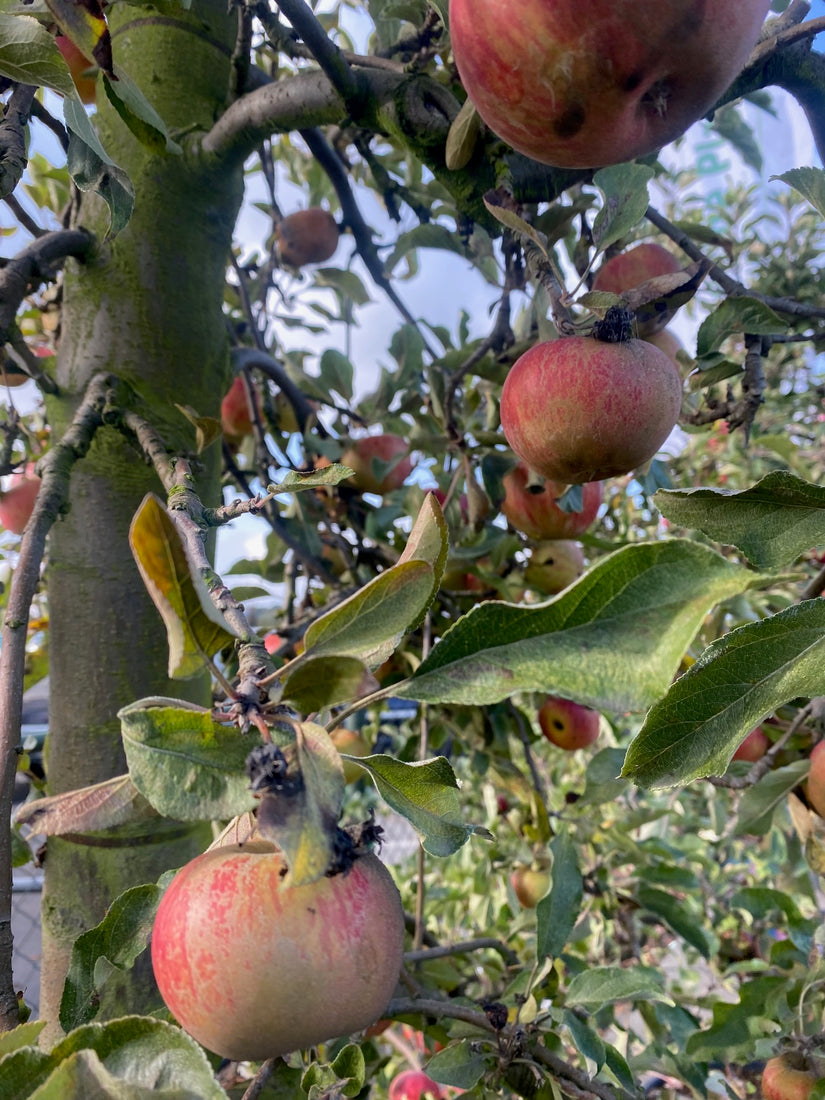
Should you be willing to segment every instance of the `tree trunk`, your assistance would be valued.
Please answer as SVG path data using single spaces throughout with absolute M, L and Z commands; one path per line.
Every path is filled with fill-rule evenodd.
M 104 370 L 125 379 L 139 395 L 141 413 L 154 423 L 174 453 L 192 453 L 195 433 L 174 404 L 191 405 L 202 414 L 216 416 L 229 379 L 226 331 L 221 310 L 226 263 L 243 189 L 239 166 L 206 165 L 191 155 L 156 155 L 137 142 L 109 104 L 98 90 L 100 127 L 108 153 L 130 175 L 137 196 L 130 226 L 113 241 L 104 241 L 109 214 L 97 197 L 83 196 L 77 223 L 94 231 L 100 244 L 96 258 L 86 266 L 71 262 L 66 270 L 57 373 L 61 396 L 48 402 L 51 422 L 57 436 L 65 428 L 91 375 Z M 72 473 L 70 513 L 53 530 L 49 549 L 50 653 L 51 696 L 47 770 L 50 793 L 94 783 L 126 771 L 116 711 L 125 704 L 148 695 L 171 695 L 208 703 L 208 680 L 169 683 L 165 631 L 139 577 L 128 543 L 129 522 L 147 491 L 163 492 L 135 446 L 111 427 L 100 431 L 90 454 Z M 189 12 L 176 4 L 146 8 L 120 4 L 109 9 L 115 62 L 138 84 L 176 137 L 209 128 L 226 103 L 236 22 L 224 0 L 197 0 Z M 164 869 L 184 863 L 205 845 L 204 827 L 158 821 L 158 826 L 49 841 L 45 870 L 41 1016 L 55 1021 L 73 940 L 79 932 L 98 922 L 114 897 L 133 884 L 155 880 Z M 111 980 L 104 989 L 103 1015 L 144 1010 L 159 1004 L 146 960 L 124 981 Z M 218 447 L 204 453 L 199 487 L 206 504 L 218 503 Z

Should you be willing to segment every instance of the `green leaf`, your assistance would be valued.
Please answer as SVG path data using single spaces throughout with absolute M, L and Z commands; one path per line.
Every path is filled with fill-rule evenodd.
M 285 782 L 277 789 L 267 791 L 262 798 L 258 813 L 258 828 L 263 837 L 276 843 L 283 850 L 287 863 L 289 880 L 294 886 L 316 881 L 328 871 L 331 863 L 345 784 L 340 756 L 327 731 L 314 723 L 306 722 L 296 726 L 294 742 L 285 746 L 282 751 L 287 759 L 287 778 L 299 778 L 300 782 Z
M 163 891 L 157 885 L 147 884 L 131 888 L 115 899 L 98 925 L 81 934 L 73 944 L 70 964 L 63 991 L 59 1016 L 61 1027 L 67 1032 L 92 1020 L 98 1011 L 100 989 L 113 971 L 125 972 L 130 969 L 138 955 L 146 948 Z
M 484 205 L 496 220 L 516 234 L 529 240 L 538 247 L 545 259 L 550 259 L 546 243 L 542 235 L 529 223 L 512 209 L 510 196 L 491 189 L 483 197 Z
M 718 541 L 739 548 L 758 569 L 778 569 L 795 560 L 800 554 L 825 541 L 825 488 L 809 483 L 789 472 L 772 471 L 750 488 L 739 491 L 715 489 L 661 490 L 654 497 L 654 502 L 668 520 L 683 527 L 696 529 Z
M 620 1001 L 649 1000 L 673 1003 L 663 990 L 663 975 L 657 970 L 643 966 L 636 966 L 627 969 L 616 966 L 592 967 L 571 979 L 566 998 L 566 1005 L 588 1007 L 598 1009 L 607 1004 Z
M 632 162 L 603 168 L 594 173 L 593 182 L 603 194 L 603 204 L 594 221 L 592 235 L 594 244 L 601 250 L 625 236 L 643 218 L 649 204 L 648 185 L 655 173 L 653 169 L 645 165 Z
M 0 1033 L 0 1058 L 21 1048 L 36 1045 L 39 1034 L 47 1024 L 47 1020 L 33 1020 L 19 1025 L 9 1031 Z
M 738 297 L 726 299 L 704 319 L 700 327 L 697 337 L 697 357 L 702 358 L 718 350 L 727 338 L 744 334 L 785 334 L 788 324 L 762 302 L 750 297 Z
M 303 713 L 320 710 L 326 707 L 358 698 L 376 690 L 380 686 L 361 660 L 353 657 L 336 656 L 309 658 L 296 666 L 294 671 L 285 679 L 281 699 L 290 701 L 295 708 Z
M 463 1040 L 449 1046 L 435 1054 L 425 1066 L 425 1073 L 438 1083 L 464 1089 L 472 1089 L 491 1066 L 492 1056 L 478 1049 L 478 1045 L 468 1040 Z
M 51 88 L 65 96 L 76 96 L 76 90 L 67 65 L 60 52 L 53 37 L 38 20 L 26 15 L 11 15 L 0 12 L 0 74 L 18 83 Z
M 735 832 L 740 835 L 764 835 L 772 825 L 775 811 L 786 803 L 788 794 L 798 786 L 806 777 L 810 768 L 810 760 L 806 757 L 770 771 L 755 785 L 744 791 L 739 803 Z
M 740 627 L 711 644 L 696 662 L 651 709 L 640 732 L 630 744 L 622 774 L 642 787 L 659 788 L 684 784 L 703 776 L 723 774 L 740 741 L 767 715 L 797 696 L 811 697 L 825 694 L 825 600 L 815 599 L 790 607 L 767 619 Z
M 389 277 L 402 259 L 417 248 L 429 248 L 452 252 L 461 256 L 466 256 L 466 252 L 456 231 L 433 223 L 429 223 L 417 226 L 399 235 L 392 251 L 385 262 L 385 271 Z
M 322 353 L 320 360 L 320 377 L 323 383 L 331 390 L 336 392 L 347 401 L 352 401 L 354 368 L 350 359 L 337 349 L 329 348 Z
M 439 502 L 432 493 L 428 493 L 422 505 L 399 560 L 399 564 L 409 561 L 424 561 L 432 567 L 433 575 L 430 597 L 416 619 L 408 626 L 409 630 L 414 629 L 422 622 L 427 609 L 439 590 L 443 576 L 449 551 L 449 531 Z
M 583 895 L 583 883 L 578 864 L 576 848 L 567 834 L 559 834 L 551 843 L 550 848 L 553 858 L 551 890 L 539 901 L 536 908 L 537 918 L 537 956 L 539 960 L 549 957 L 556 957 L 561 953 L 577 921 Z
M 15 816 L 16 824 L 28 826 L 34 833 L 46 835 L 100 831 L 156 816 L 155 811 L 137 789 L 128 775 L 121 775 L 87 787 L 37 799 L 23 805 Z
M 414 560 L 396 564 L 375 578 L 357 592 L 310 625 L 305 635 L 306 656 L 352 656 L 375 668 L 393 652 L 404 633 L 422 614 L 433 594 L 433 569 L 424 561 Z
M 788 184 L 796 190 L 814 206 L 821 216 L 825 218 L 825 169 L 813 167 L 802 167 L 800 168 L 792 169 L 780 175 L 769 177 L 773 180 L 778 179 Z
M 743 160 L 758 173 L 762 172 L 763 161 L 761 151 L 752 130 L 736 106 L 729 104 L 714 112 L 711 127 L 727 140 L 739 153 Z
M 224 726 L 214 721 L 209 710 L 184 701 L 151 696 L 124 707 L 118 713 L 130 777 L 140 792 L 162 816 L 184 821 L 224 819 L 251 809 L 255 805 L 245 771 L 246 757 L 258 739 L 242 735 L 237 727 Z
M 710 958 L 712 945 L 710 936 L 702 926 L 703 915 L 693 905 L 663 890 L 641 883 L 637 891 L 637 899 L 643 908 L 657 916 L 687 943 L 694 947 L 704 958 Z
M 234 641 L 235 635 L 231 633 L 223 616 L 216 608 L 198 571 L 191 568 L 184 544 L 173 521 L 158 497 L 150 493 L 144 499 L 133 518 L 129 534 L 131 548 L 146 587 L 166 626 L 169 649 L 168 671 L 171 678 L 188 679 L 203 672 L 205 658 L 210 658 L 218 651 Z
M 68 170 L 76 186 L 82 191 L 98 194 L 108 206 L 110 215 L 109 237 L 114 237 L 129 223 L 134 206 L 134 189 L 127 175 L 110 160 L 106 154 L 100 156 L 100 142 L 89 140 L 89 133 L 94 134 L 85 112 L 79 102 L 67 97 L 64 101 L 64 116 L 70 130 L 67 163 Z
M 119 67 L 116 82 L 104 75 L 101 80 L 107 98 L 130 131 L 143 145 L 156 154 L 172 153 L 181 154 L 182 150 L 169 136 L 168 131 L 164 122 L 134 82 Z
M 450 627 L 410 680 L 397 686 L 398 696 L 425 701 L 486 705 L 526 690 L 563 694 L 595 708 L 620 711 L 645 709 L 666 691 L 692 638 L 713 605 L 742 591 L 760 580 L 753 573 L 688 539 L 629 546 L 602 559 L 562 594 L 537 607 L 490 602 L 480 604 Z
M 606 1056 L 605 1045 L 598 1033 L 590 1027 L 575 1012 L 565 1010 L 563 1019 L 571 1034 L 576 1050 L 594 1063 L 597 1073 L 604 1064 Z
M 316 269 L 314 273 L 314 282 L 316 286 L 327 287 L 331 288 L 337 292 L 342 300 L 358 305 L 368 304 L 371 300 L 360 278 L 353 271 L 344 271 L 337 268 L 325 267 Z
M 152 1096 L 164 1100 L 226 1100 L 226 1093 L 216 1082 L 213 1071 L 202 1049 L 178 1027 L 149 1017 L 127 1016 L 102 1024 L 89 1024 L 73 1031 L 47 1052 L 27 1046 L 0 1059 L 0 1095 L 6 1100 L 64 1100 L 69 1097 L 93 1097 L 97 1100 L 149 1100 Z
M 306 490 L 334 486 L 352 476 L 355 472 L 350 467 L 340 463 L 333 463 L 328 466 L 315 470 L 305 472 L 292 470 L 288 472 L 282 481 L 267 485 L 267 493 L 298 492 Z
M 439 757 L 417 763 L 405 763 L 382 753 L 353 760 L 370 774 L 380 794 L 391 808 L 406 818 L 419 834 L 423 848 L 433 856 L 447 856 L 458 850 L 472 834 L 487 835 L 485 829 L 465 824 L 462 819 L 459 791 L 453 771 L 446 759 Z

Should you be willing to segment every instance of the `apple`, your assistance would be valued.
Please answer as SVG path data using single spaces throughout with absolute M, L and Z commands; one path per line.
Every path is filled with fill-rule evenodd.
M 553 540 L 538 544 L 533 550 L 525 571 L 525 580 L 529 586 L 547 595 L 557 594 L 574 582 L 584 571 L 584 556 L 580 544 L 571 540 Z
M 543 486 L 528 488 L 529 472 L 527 465 L 520 461 L 503 479 L 505 498 L 501 505 L 501 511 L 512 526 L 532 538 L 549 540 L 566 539 L 581 533 L 593 524 L 602 501 L 602 484 L 597 480 L 582 486 L 582 510 L 578 512 L 564 512 L 556 502 L 564 493 L 566 485 L 549 479 Z
M 550 875 L 547 870 L 522 866 L 517 866 L 510 876 L 510 881 L 517 899 L 522 907 L 531 909 L 535 908 L 550 886 Z
M 761 1081 L 762 1097 L 766 1100 L 807 1100 L 817 1082 L 822 1079 L 821 1067 L 813 1060 L 801 1053 L 790 1052 L 768 1060 L 765 1065 Z
M 762 758 L 772 743 L 761 727 L 757 727 L 746 736 L 733 754 L 732 759 L 754 762 Z
M 67 64 L 72 78 L 81 101 L 88 106 L 96 102 L 96 80 L 97 66 L 84 55 L 71 39 L 65 36 L 57 35 L 55 41 L 57 46 Z
M 362 437 L 354 441 L 344 452 L 340 461 L 355 471 L 346 483 L 364 492 L 382 494 L 401 487 L 413 468 L 407 441 L 395 434 L 387 433 Z
M 337 249 L 339 238 L 339 229 L 332 215 L 321 207 L 312 207 L 289 214 L 279 222 L 276 232 L 280 259 L 284 263 L 297 268 L 309 263 L 321 263 L 331 258 Z
M 271 655 L 283 645 L 284 641 L 283 636 L 274 631 L 268 633 L 264 636 L 263 643 L 267 653 Z
M 24 472 L 16 472 L 9 477 L 8 488 L 0 493 L 0 526 L 18 535 L 22 534 L 32 514 L 42 480 L 34 473 L 34 463 L 27 463 Z
M 330 736 L 336 748 L 341 753 L 361 758 L 368 756 L 372 751 L 370 746 L 358 732 L 344 727 L 338 727 Z M 353 783 L 369 774 L 362 768 L 350 760 L 341 760 L 345 779 L 348 784 Z
M 444 1100 L 444 1094 L 438 1084 L 420 1070 L 409 1069 L 401 1072 L 391 1081 L 388 1094 L 388 1100 Z
M 675 256 L 664 247 L 654 242 L 644 242 L 624 252 L 613 256 L 600 267 L 593 280 L 592 289 L 596 291 L 604 291 L 619 295 L 640 285 L 650 279 L 662 275 L 675 273 L 681 271 L 681 265 Z
M 645 335 L 644 339 L 658 348 L 666 354 L 671 359 L 681 378 L 683 368 L 677 357 L 678 353 L 684 350 L 682 343 L 667 327 L 658 332 Z
M 821 741 L 815 745 L 810 754 L 810 771 L 805 786 L 805 793 L 810 804 L 819 816 L 825 818 L 825 741 Z
M 236 376 L 221 403 L 221 423 L 223 432 L 229 441 L 237 443 L 253 432 L 253 418 L 246 386 L 243 377 Z M 257 412 L 261 415 L 261 405 L 256 391 Z
M 295 887 L 286 881 L 283 855 L 270 843 L 259 840 L 212 849 L 185 865 L 176 875 L 162 898 L 154 924 L 150 948 L 155 977 L 165 1004 L 182 1028 L 209 1050 L 232 1060 L 259 1060 L 275 1057 L 368 1027 L 383 1016 L 400 974 L 404 936 L 404 918 L 400 896 L 387 868 L 371 853 L 356 859 L 349 871 Z
M 500 412 L 503 431 L 514 453 L 538 473 L 563 484 L 589 482 L 628 473 L 654 456 L 675 426 L 681 407 L 681 382 L 668 356 L 650 343 L 634 339 L 609 344 L 591 337 L 572 336 L 537 344 L 521 356 L 509 371 L 502 390 Z
M 503 4 L 501 0 L 449 0 L 449 27 L 455 62 L 468 96 L 487 125 L 516 150 L 543 163 L 561 167 L 592 168 L 628 161 L 654 151 L 683 134 L 691 124 L 707 114 L 744 65 L 758 37 L 771 0 L 589 0 L 532 0 Z
M 538 721 L 545 738 L 555 745 L 568 751 L 573 751 L 588 746 L 598 739 L 600 728 L 600 716 L 597 711 L 559 696 L 548 696 L 538 711 Z

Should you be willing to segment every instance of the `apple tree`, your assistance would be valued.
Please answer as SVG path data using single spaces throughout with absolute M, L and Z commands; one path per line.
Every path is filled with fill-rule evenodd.
M 390 1097 L 527 1096 L 755 1095 L 798 1073 L 806 1096 L 817 1087 L 825 1038 L 820 875 L 825 873 L 822 773 L 825 501 L 822 478 L 825 172 L 809 164 L 782 163 L 767 192 L 752 185 L 764 162 L 755 128 L 781 95 L 825 152 L 825 20 L 807 0 L 524 2 L 476 0 L 83 3 L 4 0 L 0 12 L 0 183 L 8 245 L 0 269 L 3 627 L 0 654 L 0 802 L 11 815 L 24 689 L 48 672 L 51 698 L 44 774 L 0 842 L 0 1093 L 4 1096 Z M 44 871 L 41 1018 L 29 1021 L 11 977 L 10 880 L 34 836 Z M 714 157 L 744 166 L 716 188 L 704 188 L 685 133 L 694 122 Z M 388 823 L 406 819 L 418 842 L 388 876 L 374 856 Z M 227 551 L 239 520 L 257 548 Z

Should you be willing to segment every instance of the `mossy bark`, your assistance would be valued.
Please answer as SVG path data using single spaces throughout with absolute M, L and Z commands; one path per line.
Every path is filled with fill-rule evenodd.
M 66 272 L 57 372 L 60 396 L 48 402 L 53 431 L 59 435 L 68 423 L 90 377 L 101 369 L 126 380 L 139 396 L 140 412 L 156 426 L 174 454 L 193 453 L 194 430 L 174 406 L 178 403 L 216 417 L 229 379 L 227 337 L 221 309 L 225 270 L 242 191 L 240 165 L 206 164 L 193 155 L 157 155 L 138 143 L 100 92 L 99 125 L 107 150 L 132 179 L 136 194 L 134 216 L 124 232 L 107 242 L 108 213 L 98 198 L 84 196 L 76 221 L 93 232 L 101 245 L 90 264 L 71 263 Z M 51 532 L 48 569 L 51 697 L 47 766 L 50 792 L 74 789 L 126 771 L 116 711 L 125 704 L 148 695 L 172 695 L 208 703 L 208 680 L 169 683 L 165 631 L 139 577 L 128 543 L 128 526 L 144 494 L 162 487 L 134 444 L 109 427 L 99 433 L 90 455 L 72 471 L 70 512 Z M 187 134 L 208 129 L 226 104 L 236 23 L 224 0 L 197 0 L 189 12 L 177 5 L 142 8 L 126 4 L 109 8 L 115 62 L 135 81 L 173 132 Z M 183 863 L 205 846 L 203 827 L 159 822 L 134 834 L 75 837 L 49 842 L 45 870 L 41 1015 L 49 1020 L 52 1037 L 71 946 L 78 933 L 99 921 L 114 897 L 137 882 L 153 881 L 165 870 Z M 104 988 L 102 1016 L 158 1007 L 149 967 L 144 963 L 122 981 L 112 979 Z M 206 504 L 218 502 L 218 447 L 200 456 L 199 489 Z

